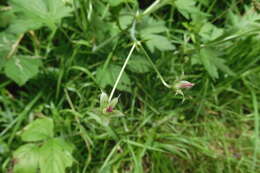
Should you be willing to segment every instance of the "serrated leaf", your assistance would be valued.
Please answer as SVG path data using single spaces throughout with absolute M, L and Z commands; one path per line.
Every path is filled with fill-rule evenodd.
M 99 87 L 104 88 L 109 85 L 112 86 L 114 85 L 119 74 L 121 69 L 121 67 L 116 65 L 108 65 L 105 69 L 103 66 L 98 69 L 97 72 L 96 77 L 97 83 L 101 86 Z M 130 92 L 131 90 L 131 82 L 128 76 L 124 71 L 123 74 L 119 83 L 117 87 L 117 89 Z
M 13 11 L 19 13 L 17 21 L 18 20 L 25 20 L 25 22 L 23 21 L 15 22 L 16 28 L 20 23 L 19 27 L 26 28 L 26 30 L 39 28 L 42 26 L 47 26 L 53 29 L 54 29 L 56 23 L 59 23 L 63 17 L 69 16 L 72 9 L 70 7 L 66 6 L 63 0 L 54 0 L 56 1 L 50 0 L 11 0 L 10 3 L 11 6 Z M 14 26 L 11 26 L 15 32 L 14 28 Z M 29 22 L 27 21 L 31 21 L 31 23 Z M 29 24 L 28 26 L 25 24 Z
M 71 145 L 64 141 L 64 140 L 56 138 L 57 139 L 52 139 L 46 142 L 40 149 L 40 155 L 41 153 L 40 162 L 40 167 L 41 173 L 65 173 L 65 169 L 68 167 L 72 166 L 73 160 L 73 158 L 71 154 L 72 150 L 72 149 Z
M 154 52 L 155 48 L 160 49 L 158 50 L 163 51 L 174 50 L 175 48 L 175 46 L 165 37 L 160 35 L 150 34 L 148 35 L 144 35 L 143 38 L 148 41 L 146 41 L 147 47 L 151 50 L 149 51 Z
M 211 60 L 212 56 L 214 59 L 215 55 L 214 52 L 209 49 L 205 48 L 204 48 L 200 50 L 200 56 L 199 56 L 201 61 L 205 68 L 208 72 L 211 77 L 213 78 L 217 78 L 219 77 L 218 73 L 217 68 L 213 62 Z
M 140 25 L 139 28 L 141 28 L 140 31 L 141 38 L 146 41 L 146 44 L 148 48 L 149 48 L 151 52 L 154 52 L 155 48 L 156 48 L 162 51 L 172 50 L 175 49 L 175 46 L 170 42 L 168 38 L 162 35 L 159 34 L 167 31 L 167 27 L 165 25 L 163 21 L 156 20 L 150 17 L 145 17 L 143 21 Z
M 217 57 L 215 57 L 211 59 L 214 64 L 215 64 L 217 68 L 231 76 L 235 76 L 235 73 L 226 65 L 225 64 L 225 60 Z
M 128 62 L 128 66 L 127 66 L 129 70 L 133 71 L 131 72 L 141 73 L 145 73 L 150 71 L 151 67 L 150 63 L 149 63 L 145 57 L 137 55 L 138 56 L 135 56 L 131 57 L 130 61 Z
M 45 117 L 43 118 L 37 119 L 32 122 L 24 128 L 22 133 L 21 136 L 22 140 L 25 141 L 30 142 L 44 140 L 53 137 L 53 120 L 49 118 Z
M 5 74 L 10 78 L 14 80 L 20 86 L 26 83 L 29 79 L 33 77 L 38 73 L 38 69 L 41 64 L 41 60 L 27 56 L 15 56 L 8 60 L 5 65 Z
M 225 60 L 218 57 L 218 52 L 217 54 L 216 50 L 209 48 L 202 48 L 200 52 L 200 60 L 201 62 L 212 78 L 219 78 L 218 69 L 227 74 L 231 76 L 233 76 L 236 74 L 225 64 Z
M 15 151 L 13 157 L 14 155 L 14 165 L 13 172 L 16 173 L 36 173 L 37 171 L 39 159 L 39 150 L 36 144 L 26 144 L 22 146 Z
M 238 15 L 234 13 L 231 11 L 229 11 L 227 15 L 227 19 L 231 24 L 231 26 L 237 29 L 242 30 L 248 30 L 248 28 L 251 28 L 255 26 L 258 26 L 258 29 L 260 25 L 259 22 L 260 18 L 260 14 L 256 12 L 253 8 L 247 8 L 249 7 L 245 8 L 245 14 L 242 15 Z
M 165 22 L 161 20 L 155 20 L 154 18 L 147 16 L 145 18 L 144 16 L 143 23 L 142 21 L 140 28 L 141 26 L 141 32 L 140 30 L 141 35 L 153 34 L 157 34 L 160 33 L 165 32 L 167 31 L 167 27 L 165 26 Z

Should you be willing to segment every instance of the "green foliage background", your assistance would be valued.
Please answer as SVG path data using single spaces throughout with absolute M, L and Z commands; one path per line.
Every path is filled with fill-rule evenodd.
M 137 173 L 148 172 L 156 173 L 205 172 L 260 172 L 259 123 L 260 70 L 260 3 L 254 0 L 125 0 L 9 0 L 0 2 L 0 172 L 29 173 L 133 172 Z M 135 49 L 117 86 L 115 96 L 121 96 L 113 114 L 105 113 L 104 105 L 100 104 L 101 90 L 110 93 L 133 44 L 138 41 L 139 45 Z M 174 86 L 178 80 L 186 80 L 196 84 L 193 88 L 183 91 L 185 98 L 184 102 L 174 89 L 165 87 L 162 82 L 166 81 L 170 86 Z

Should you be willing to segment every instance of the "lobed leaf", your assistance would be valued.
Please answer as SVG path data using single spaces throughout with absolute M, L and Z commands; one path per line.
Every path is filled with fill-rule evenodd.
M 22 131 L 21 137 L 23 141 L 31 142 L 36 141 L 45 140 L 49 138 L 53 137 L 53 129 L 54 125 L 53 124 L 53 120 L 49 118 L 45 117 L 43 118 L 42 118 L 35 120 L 25 127 L 23 133 Z
M 43 26 L 47 26 L 53 29 L 55 28 L 55 24 L 60 22 L 63 17 L 69 16 L 72 9 L 69 7 L 65 5 L 64 1 L 60 0 L 54 0 L 56 1 L 50 0 L 10 0 L 10 4 L 14 12 L 18 13 L 18 17 L 14 23 L 12 24 L 16 26 L 11 26 L 12 30 L 18 32 L 24 32 L 24 30 L 34 29 L 37 29 Z M 19 25 L 23 30 L 16 30 L 16 29 Z
M 14 165 L 13 172 L 16 173 L 35 173 L 37 172 L 39 157 L 40 157 L 39 153 L 39 149 L 37 145 L 35 144 L 26 144 L 18 148 L 14 153 Z
M 39 67 L 41 64 L 41 60 L 39 59 L 33 58 L 29 56 L 14 56 L 6 62 L 5 67 L 5 72 L 6 76 L 7 76 L 16 82 L 20 86 L 24 84 L 31 78 L 35 76 L 38 72 Z
M 67 143 L 63 140 L 58 138 L 54 139 L 52 139 L 47 141 L 40 149 L 40 155 L 41 153 L 40 162 L 40 167 L 41 173 L 65 173 L 65 169 L 68 167 L 72 166 L 73 160 L 73 158 L 71 154 L 72 150 L 73 149 L 71 145 Z
M 146 41 L 146 46 L 151 50 L 149 51 L 154 52 L 156 47 L 158 49 L 161 51 L 174 50 L 175 48 L 175 47 L 170 41 L 168 38 L 162 35 L 159 34 L 167 31 L 167 27 L 165 25 L 163 21 L 158 21 L 150 17 L 144 17 L 143 21 L 140 25 L 140 34 L 142 39 Z

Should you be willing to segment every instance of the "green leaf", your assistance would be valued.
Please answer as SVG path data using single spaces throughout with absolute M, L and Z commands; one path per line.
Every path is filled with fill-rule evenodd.
M 14 28 L 19 26 L 24 29 L 18 31 L 22 31 L 32 29 L 36 29 L 41 27 L 42 26 L 47 26 L 53 29 L 55 28 L 55 24 L 60 22 L 63 17 L 69 16 L 72 9 L 70 7 L 66 6 L 63 0 L 54 0 L 56 1 L 50 0 L 22 0 L 24 1 L 18 0 L 10 0 L 10 4 L 14 12 L 18 13 L 18 17 L 14 24 L 16 26 L 11 26 L 11 27 L 13 31 L 17 31 L 17 30 Z
M 202 27 L 199 33 L 200 36 L 202 37 L 203 41 L 211 41 L 217 38 L 223 34 L 223 29 L 220 29 L 213 25 L 214 24 L 209 23 L 205 23 Z
M 150 34 L 148 35 L 144 35 L 143 38 L 148 41 L 146 41 L 147 47 L 151 50 L 149 51 L 154 52 L 155 48 L 160 49 L 158 50 L 163 51 L 174 50 L 175 48 L 175 46 L 171 44 L 171 43 L 166 37 L 159 35 Z
M 215 58 L 215 56 L 214 52 L 209 49 L 205 48 L 204 48 L 200 50 L 200 59 L 205 68 L 208 72 L 211 77 L 214 78 L 218 78 L 219 76 L 217 69 L 217 68 L 213 62 L 210 60 L 213 58 Z
M 0 71 L 2 67 L 3 68 L 7 60 L 6 58 L 10 52 L 12 48 L 13 44 L 15 44 L 15 43 L 17 39 L 17 37 L 12 34 L 3 32 L 1 33 L 0 34 Z
M 98 69 L 97 72 L 96 77 L 97 83 L 101 86 L 99 87 L 104 88 L 109 85 L 112 86 L 114 85 L 121 69 L 121 67 L 116 65 L 108 65 L 105 69 L 103 66 Z M 119 82 L 117 89 L 125 91 L 131 92 L 131 82 L 128 76 L 124 71 L 120 81 Z
M 196 2 L 197 1 L 191 0 L 177 0 L 175 3 L 176 6 L 178 10 L 186 19 L 190 19 L 190 15 L 193 14 L 202 15 L 206 15 L 202 12 L 195 6 Z
M 134 0 L 105 0 L 112 6 L 117 6 L 121 4 L 126 2 L 130 2 Z
M 155 20 L 154 18 L 147 16 L 145 16 L 140 26 L 141 28 L 140 33 L 142 34 L 140 35 L 155 34 L 165 32 L 167 31 L 167 27 L 165 26 L 165 22 L 161 20 Z
M 40 154 L 39 156 L 39 150 L 36 144 L 26 144 L 18 148 L 14 153 L 14 165 L 13 172 L 16 173 L 36 173 L 37 171 Z
M 164 51 L 171 50 L 175 49 L 175 46 L 170 42 L 168 38 L 162 35 L 159 35 L 159 34 L 167 31 L 167 27 L 165 25 L 163 21 L 158 20 L 158 21 L 152 18 L 153 17 L 146 17 L 145 16 L 141 24 L 139 25 L 141 38 L 146 41 L 146 44 L 148 48 L 149 48 L 151 52 L 154 52 L 155 48 L 159 49 L 160 51 Z
M 215 57 L 211 59 L 214 64 L 215 64 L 217 68 L 229 75 L 231 76 L 235 76 L 235 73 L 226 65 L 225 64 L 225 60 L 217 57 Z
M 131 58 L 128 63 L 128 66 L 127 66 L 129 70 L 133 71 L 131 72 L 141 73 L 145 73 L 150 71 L 151 67 L 150 63 L 149 63 L 145 57 L 138 55 L 132 57 Z
M 72 166 L 73 160 L 73 158 L 71 154 L 73 147 L 62 139 L 59 139 L 55 138 L 57 139 L 52 139 L 47 141 L 40 149 L 40 155 L 41 153 L 40 162 L 40 167 L 41 173 L 65 173 L 65 169 L 68 167 Z
M 222 71 L 231 76 L 233 76 L 236 74 L 226 65 L 225 64 L 225 60 L 218 57 L 218 54 L 216 50 L 209 48 L 202 48 L 200 52 L 200 60 L 201 62 L 212 78 L 219 78 L 218 69 Z
M 17 18 L 15 19 L 14 19 L 8 29 L 8 31 L 12 33 L 19 34 L 24 33 L 29 30 L 35 30 L 43 26 L 42 22 L 38 21 L 35 21 L 35 19 L 27 18 Z
M 6 62 L 5 67 L 5 74 L 10 78 L 14 80 L 18 85 L 22 85 L 26 83 L 29 79 L 33 77 L 38 73 L 38 69 L 41 64 L 41 60 L 40 59 L 36 59 L 28 56 L 17 56 L 12 58 Z
M 10 21 L 14 18 L 14 14 L 10 11 L 1 11 L 0 9 L 0 22 L 1 20 L 0 25 L 1 28 L 7 27 L 10 23 Z
M 25 127 L 22 132 L 21 137 L 23 141 L 27 141 L 30 142 L 44 140 L 53 137 L 53 120 L 49 118 L 45 117 L 43 118 L 42 118 L 35 120 Z
M 253 8 L 247 8 L 249 7 L 245 8 L 245 12 L 243 15 L 239 15 L 235 14 L 231 11 L 228 12 L 227 16 L 227 20 L 233 30 L 234 30 L 241 33 L 248 32 L 251 30 L 260 29 L 260 22 L 259 24 L 260 18 L 260 14 L 256 12 Z
M 9 145 L 6 143 L 1 139 L 0 140 L 0 155 L 4 154 L 8 152 L 9 152 Z M 0 160 L 1 162 L 1 158 Z
M 120 12 L 119 21 L 120 26 L 122 29 L 126 29 L 133 21 L 134 17 L 130 15 L 124 13 L 130 13 L 127 11 L 123 10 Z
M 208 0 L 196 0 L 206 6 L 208 6 L 210 3 L 210 1 Z

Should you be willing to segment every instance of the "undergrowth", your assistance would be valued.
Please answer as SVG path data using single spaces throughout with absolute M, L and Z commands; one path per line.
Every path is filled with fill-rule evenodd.
M 260 55 L 260 5 L 259 1 L 241 0 L 120 0 L 9 0 L 0 2 L 0 157 L 0 173 L 86 173 L 90 172 L 179 173 L 215 172 L 240 173 L 260 172 L 259 121 L 260 69 L 259 63 Z

